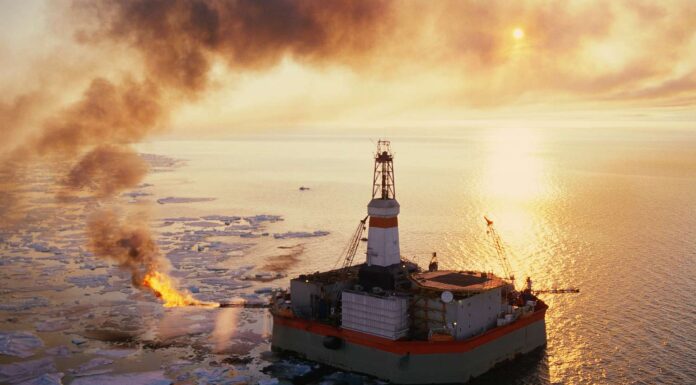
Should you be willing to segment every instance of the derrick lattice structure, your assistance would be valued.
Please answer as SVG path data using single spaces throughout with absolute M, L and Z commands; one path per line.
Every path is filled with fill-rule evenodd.
M 395 186 L 394 179 L 393 156 L 390 146 L 390 141 L 383 140 L 379 140 L 377 146 L 377 151 L 375 156 L 373 186 L 372 199 L 395 199 Z

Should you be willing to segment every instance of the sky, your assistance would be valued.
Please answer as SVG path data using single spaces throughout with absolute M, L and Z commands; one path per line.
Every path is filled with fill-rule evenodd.
M 241 133 L 290 130 L 301 126 L 329 130 L 387 127 L 454 127 L 483 122 L 511 122 L 517 124 L 649 125 L 656 127 L 691 127 L 696 117 L 696 2 L 692 1 L 375 1 L 236 1 L 0 1 L 0 125 L 6 139 L 0 149 L 6 152 L 20 147 L 43 151 L 47 142 L 68 136 L 63 147 L 84 149 L 97 144 L 134 142 L 160 136 L 217 138 Z M 96 105 L 120 111 L 103 120 L 85 110 Z M 133 99 L 145 103 L 143 110 L 124 101 Z M 110 93 L 114 94 L 96 103 L 92 98 Z M 67 127 L 80 125 L 79 134 Z

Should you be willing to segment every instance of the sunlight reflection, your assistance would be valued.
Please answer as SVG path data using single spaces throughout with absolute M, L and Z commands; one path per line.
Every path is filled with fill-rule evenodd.
M 539 227 L 543 221 L 545 202 L 550 198 L 552 190 L 549 186 L 544 162 L 539 154 L 542 149 L 542 141 L 537 131 L 517 128 L 491 131 L 488 140 L 487 154 L 481 177 L 481 192 L 486 201 L 483 208 L 486 214 L 492 219 L 505 244 L 511 266 L 518 276 L 529 274 L 534 270 L 532 264 L 541 262 L 530 256 L 537 253 L 544 243 L 545 231 Z M 491 256 L 490 265 L 499 266 L 492 248 L 485 253 Z M 499 273 L 499 267 L 492 270 Z
M 488 155 L 483 177 L 483 188 L 486 196 L 499 200 L 509 201 L 513 200 L 520 203 L 527 202 L 533 199 L 542 197 L 546 192 L 543 179 L 543 163 L 536 153 L 539 149 L 539 138 L 537 133 L 531 130 L 523 129 L 501 130 L 492 131 L 489 140 Z

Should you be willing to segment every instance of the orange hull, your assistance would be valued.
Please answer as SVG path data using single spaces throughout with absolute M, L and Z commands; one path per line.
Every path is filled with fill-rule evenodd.
M 301 330 L 320 335 L 338 337 L 349 343 L 360 345 L 396 354 L 427 354 L 458 353 L 467 352 L 527 326 L 545 318 L 545 313 L 548 307 L 545 303 L 539 301 L 534 312 L 527 316 L 507 325 L 494 328 L 478 336 L 466 340 L 452 341 L 435 341 L 391 340 L 359 332 L 295 317 L 285 317 L 275 314 L 273 319 L 275 323 L 283 326 Z

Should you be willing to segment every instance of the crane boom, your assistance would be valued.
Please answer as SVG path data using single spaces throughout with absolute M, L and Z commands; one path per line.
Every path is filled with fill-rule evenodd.
M 365 229 L 365 225 L 368 218 L 366 215 L 365 218 L 361 220 L 343 254 L 343 262 L 342 269 L 346 269 L 352 265 L 356 253 L 363 233 Z
M 505 277 L 503 277 L 510 280 L 514 283 L 514 274 L 507 258 L 507 254 L 502 241 L 500 237 L 496 231 L 493 225 L 493 221 L 486 216 L 483 216 L 487 224 L 487 232 L 490 236 L 493 242 L 494 247 L 499 258 Z

